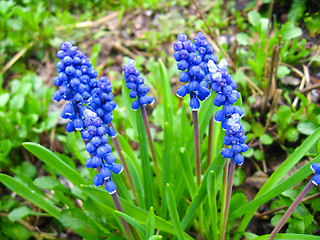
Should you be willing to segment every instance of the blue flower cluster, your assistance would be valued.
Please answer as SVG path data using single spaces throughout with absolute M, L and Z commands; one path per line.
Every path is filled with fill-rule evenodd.
M 86 144 L 86 150 L 90 153 L 92 157 L 88 158 L 85 163 L 87 168 L 100 168 L 100 173 L 96 174 L 93 180 L 93 183 L 95 186 L 99 186 L 103 185 L 105 180 L 105 188 L 110 194 L 114 194 L 116 191 L 116 186 L 111 179 L 111 172 L 117 174 L 121 173 L 123 169 L 121 165 L 115 162 L 116 160 L 112 153 L 111 154 L 112 148 L 108 143 L 108 136 L 106 135 L 108 128 L 104 125 L 102 120 L 97 115 L 97 114 L 88 109 L 84 110 L 85 124 L 85 129 L 81 131 L 81 137 L 85 140 Z
M 112 112 L 117 106 L 116 102 L 114 100 L 113 102 L 114 95 L 110 92 L 112 92 L 112 88 L 110 80 L 107 77 L 103 76 L 98 79 L 98 80 L 96 84 L 96 88 L 95 88 L 91 91 L 92 97 L 90 101 L 89 105 L 92 109 L 97 115 L 99 117 L 103 120 L 103 123 L 107 125 L 110 124 L 113 118 L 113 114 Z M 109 126 L 108 127 L 107 133 L 111 138 L 116 136 L 116 132 L 113 127 Z
M 64 107 L 61 113 L 61 117 L 72 120 L 66 125 L 66 130 L 70 132 L 83 129 L 84 123 L 82 117 L 84 108 L 83 105 L 89 103 L 92 97 L 91 95 L 91 91 L 95 86 L 96 82 L 97 72 L 92 66 L 92 63 L 82 51 L 78 50 L 78 47 L 74 46 L 68 41 L 61 43 L 61 49 L 57 53 L 57 57 L 61 60 L 56 63 L 58 75 L 54 78 L 53 83 L 61 88 L 53 94 L 53 99 L 58 102 L 63 99 L 64 100 L 69 101 Z
M 125 78 L 127 88 L 131 90 L 129 94 L 130 98 L 137 99 L 133 101 L 131 106 L 133 110 L 137 110 L 141 104 L 141 106 L 148 104 L 152 104 L 154 102 L 154 98 L 151 96 L 147 96 L 148 90 L 149 92 L 149 87 L 145 85 L 144 84 L 145 80 L 141 75 L 140 77 L 140 72 L 135 66 L 135 62 L 132 58 L 127 63 L 123 65 L 124 80 Z
M 245 144 L 246 138 L 244 129 L 241 123 L 240 124 L 240 119 L 244 114 L 243 110 L 238 106 L 232 106 L 238 100 L 240 93 L 236 89 L 237 85 L 228 72 L 226 68 L 228 66 L 228 62 L 223 58 L 218 64 L 214 63 L 211 59 L 208 63 L 208 67 L 210 74 L 207 75 L 207 79 L 209 79 L 211 83 L 211 89 L 217 94 L 214 100 L 214 105 L 218 107 L 222 107 L 222 109 L 217 111 L 215 115 L 215 120 L 222 123 L 222 127 L 226 132 L 224 140 L 224 144 L 232 148 L 226 147 L 228 148 L 223 149 L 221 153 L 223 157 L 228 158 L 233 158 L 235 162 L 240 165 L 243 164 L 244 160 L 242 153 L 248 150 L 248 146 L 249 145 Z
M 320 163 L 314 163 L 310 166 L 314 173 L 317 173 L 313 176 L 312 180 L 313 184 L 317 186 L 320 184 Z
M 81 135 L 86 143 L 86 148 L 93 157 L 89 158 L 86 163 L 86 166 L 92 168 L 101 168 L 100 173 L 96 175 L 93 181 L 96 186 L 102 185 L 106 179 L 106 190 L 111 194 L 115 193 L 116 185 L 110 180 L 111 171 L 115 173 L 121 173 L 122 167 L 120 164 L 114 163 L 115 159 L 111 153 L 111 146 L 107 144 L 108 140 L 108 136 L 112 138 L 116 136 L 116 131 L 111 127 L 105 126 L 111 123 L 113 116 L 112 111 L 118 106 L 113 100 L 111 81 L 104 77 L 97 79 L 97 71 L 93 68 L 91 63 L 84 53 L 68 41 L 61 44 L 61 50 L 57 51 L 57 56 L 61 61 L 57 62 L 56 66 L 58 72 L 58 76 L 54 78 L 54 84 L 60 87 L 53 95 L 53 100 L 60 102 L 62 99 L 67 101 L 61 113 L 61 117 L 72 120 L 66 124 L 66 128 L 67 132 L 71 132 L 75 130 L 81 131 Z M 107 174 L 109 170 L 110 174 Z
M 213 50 L 207 41 L 202 33 L 198 33 L 197 37 L 194 38 L 194 43 L 190 40 L 188 40 L 188 35 L 180 33 L 178 36 L 178 41 L 174 42 L 173 47 L 175 51 L 174 56 L 177 62 L 177 68 L 182 71 L 179 75 L 180 82 L 187 83 L 179 87 L 176 94 L 181 98 L 190 93 L 190 106 L 193 111 L 197 111 L 200 107 L 200 101 L 204 101 L 206 99 L 211 95 L 211 91 L 208 89 L 207 84 L 204 80 L 206 76 L 207 70 L 207 64 L 209 60 L 214 61 Z

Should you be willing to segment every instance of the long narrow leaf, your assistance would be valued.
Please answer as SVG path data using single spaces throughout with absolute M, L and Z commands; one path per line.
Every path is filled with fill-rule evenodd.
M 106 191 L 102 189 L 89 186 L 82 185 L 81 188 L 94 200 L 99 203 L 108 208 L 115 209 L 112 199 L 107 193 Z M 145 225 L 148 217 L 148 212 L 145 210 L 138 207 L 119 197 L 121 203 L 125 213 L 129 216 L 133 218 L 138 222 L 141 224 Z M 176 234 L 172 224 L 161 218 L 157 216 L 155 216 L 155 228 L 168 233 L 172 234 Z M 191 238 L 188 234 L 184 233 L 184 237 L 188 240 L 192 240 L 194 238 Z
M 315 132 L 306 139 L 282 165 L 272 174 L 268 180 L 260 190 L 256 196 L 255 199 L 259 197 L 278 184 L 279 182 L 292 168 L 307 152 L 316 142 L 320 137 L 320 128 L 318 128 Z M 234 237 L 235 240 L 236 240 L 240 239 L 242 231 L 243 232 L 244 232 L 251 219 L 258 208 L 259 207 L 255 207 L 255 208 L 248 209 L 239 226 L 237 232 L 238 232 Z
M 179 240 L 184 240 L 183 232 L 180 221 L 179 216 L 177 210 L 177 206 L 176 206 L 174 194 L 170 184 L 167 184 L 166 188 L 167 198 L 167 202 L 169 211 L 174 228 L 176 233 Z
M 65 177 L 76 186 L 87 183 L 87 180 L 79 174 L 80 173 L 72 168 L 61 159 L 58 157 L 52 152 L 39 144 L 34 143 L 30 142 L 25 142 L 27 143 L 23 143 L 23 146 L 41 160 L 47 164 L 51 167 L 57 170 L 61 175 Z
M 141 183 L 140 174 L 139 176 L 138 171 L 133 162 L 131 159 L 132 158 L 123 151 L 122 152 L 122 153 L 127 163 L 128 167 L 132 180 L 136 193 L 138 202 L 140 207 L 143 208 L 145 208 L 145 204 L 143 196 L 143 189 Z
M 15 192 L 24 198 L 28 200 L 34 204 L 38 206 L 51 215 L 57 219 L 59 219 L 60 212 L 55 206 L 51 204 L 42 196 L 38 194 L 35 194 L 35 192 L 24 185 L 19 181 L 12 177 L 8 175 L 0 173 L 0 181 L 6 186 L 14 192 Z
M 146 240 L 148 240 L 152 235 L 153 237 L 154 233 L 155 219 L 154 210 L 152 206 L 149 211 L 149 212 L 146 225 Z
M 136 220 L 124 213 L 116 210 L 115 213 L 117 214 L 125 220 L 130 224 L 135 227 L 135 229 L 139 231 L 143 236 L 141 237 L 145 238 L 145 235 L 146 233 L 144 229 Z
M 277 234 L 275 239 L 295 240 L 316 240 L 320 239 L 320 237 L 311 235 L 303 234 L 296 234 L 284 233 L 280 233 L 278 234 Z M 270 234 L 266 235 L 265 235 L 252 239 L 255 240 L 263 240 L 268 239 L 268 238 Z
M 210 171 L 207 182 L 208 202 L 209 210 L 211 221 L 211 226 L 213 237 L 213 239 L 218 239 L 218 220 L 217 222 L 218 216 L 217 218 L 218 213 L 216 200 L 217 192 L 216 176 L 214 172 L 212 171 Z

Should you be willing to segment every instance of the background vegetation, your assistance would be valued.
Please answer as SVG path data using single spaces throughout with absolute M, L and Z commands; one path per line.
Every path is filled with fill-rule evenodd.
M 236 66 L 230 70 L 238 84 L 238 89 L 242 96 L 242 106 L 245 112 L 243 123 L 247 132 L 249 149 L 246 155 L 245 164 L 236 170 L 233 197 L 230 213 L 234 220 L 244 214 L 235 211 L 237 207 L 251 201 L 271 174 L 320 126 L 319 88 L 320 84 L 319 28 L 320 22 L 320 2 L 315 0 L 276 0 L 198 1 L 210 28 L 205 23 L 192 1 L 183 0 L 169 1 L 156 0 L 132 1 L 115 0 L 103 1 L 40 1 L 27 0 L 23 1 L 0 1 L 0 172 L 13 176 L 16 180 L 61 209 L 61 213 L 43 211 L 37 206 L 13 192 L 1 184 L 0 197 L 0 239 L 76 239 L 108 236 L 112 239 L 122 239 L 118 224 L 114 217 L 108 224 L 108 229 L 101 227 L 109 220 L 107 216 L 97 216 L 98 212 L 106 209 L 94 209 L 94 201 L 82 195 L 82 190 L 76 186 L 85 181 L 91 180 L 94 174 L 83 166 L 88 155 L 79 134 L 66 134 L 65 123 L 59 116 L 62 106 L 52 102 L 51 97 L 55 89 L 52 82 L 55 75 L 56 52 L 61 42 L 70 40 L 89 56 L 101 76 L 106 75 L 111 79 L 116 101 L 120 107 L 115 111 L 113 122 L 121 138 L 121 144 L 130 145 L 133 150 L 130 157 L 139 157 L 139 138 L 125 108 L 126 102 L 121 92 L 122 81 L 121 66 L 129 57 L 134 58 L 141 71 L 145 74 L 151 93 L 156 99 L 156 104 L 147 108 L 154 138 L 160 153 L 164 140 L 165 123 L 162 108 L 165 96 L 161 79 L 169 79 L 173 95 L 179 86 L 172 46 L 178 33 L 183 32 L 192 37 L 199 31 L 205 32 L 211 40 L 211 30 L 223 49 L 229 54 Z M 306 184 L 302 183 L 279 194 L 271 201 L 259 204 L 259 208 L 247 229 L 247 238 L 268 233 L 279 221 L 285 210 Z M 300 233 L 320 235 L 319 190 L 314 188 L 307 199 L 291 218 L 284 231 L 291 233 Z M 57 156 L 73 171 L 77 171 L 78 180 L 71 181 L 50 163 L 45 164 L 22 146 L 24 142 L 39 143 L 56 153 L 53 157 Z M 286 178 L 320 154 L 320 142 L 316 139 L 289 173 L 285 174 Z M 174 124 L 180 125 L 183 102 L 176 97 L 172 97 Z M 216 44 L 211 41 L 220 60 L 224 56 Z M 192 125 L 189 109 L 185 109 L 188 117 L 184 120 L 187 125 Z M 206 165 L 206 149 L 202 151 L 203 165 Z M 233 221 L 228 229 L 236 228 L 240 222 Z M 188 233 L 196 239 L 195 229 L 189 229 Z M 180 216 L 187 205 L 181 203 Z M 207 138 L 203 137 L 202 145 L 207 146 Z M 148 212 L 150 206 L 144 206 Z

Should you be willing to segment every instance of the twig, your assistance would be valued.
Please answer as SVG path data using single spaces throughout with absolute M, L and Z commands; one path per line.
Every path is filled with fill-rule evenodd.
M 8 70 L 21 56 L 25 54 L 26 51 L 30 48 L 31 48 L 34 43 L 35 42 L 30 42 L 28 45 L 16 54 L 14 56 L 6 65 L 2 68 L 1 73 L 2 74 Z
M 270 109 L 269 114 L 265 127 L 264 132 L 267 132 L 267 130 L 271 122 L 272 117 L 274 113 L 276 110 L 277 105 L 282 92 L 282 90 L 281 89 L 277 89 L 276 93 L 273 99 L 272 104 Z
M 306 88 L 310 87 L 310 75 L 309 68 L 305 65 L 303 65 L 303 68 L 306 81 Z M 310 103 L 311 101 L 311 96 L 310 92 L 307 93 L 307 97 L 309 101 Z
M 115 12 L 108 15 L 94 21 L 87 21 L 81 22 L 76 24 L 73 28 L 93 28 L 98 26 L 118 16 L 118 12 Z M 67 29 L 70 26 L 59 26 L 55 29 L 58 31 Z
M 299 87 L 299 90 L 302 90 L 303 89 L 306 82 L 306 78 L 307 77 L 303 76 Z M 292 106 L 295 107 L 298 105 L 299 98 L 297 97 L 296 97 L 293 102 Z
M 196 0 L 192 0 L 192 1 L 195 5 L 208 30 L 210 34 L 210 36 L 218 47 L 225 57 L 229 63 L 233 71 L 236 71 L 236 67 L 234 63 L 230 57 L 227 52 L 224 51 L 224 50 L 219 43 L 207 21 L 204 15 L 204 14 L 200 8 Z
M 249 76 L 248 78 L 245 74 L 244 77 L 249 84 L 257 91 L 259 95 L 263 96 L 264 94 L 264 92 L 255 84 L 249 79 Z
M 114 49 L 115 48 L 120 51 L 124 53 L 130 57 L 131 58 L 136 59 L 137 55 L 132 52 L 128 49 L 123 46 L 119 43 L 115 43 L 114 45 Z
M 274 77 L 273 73 L 275 69 L 276 61 L 279 47 L 276 44 L 273 48 L 273 52 L 271 60 L 269 76 L 268 84 L 264 92 L 264 96 L 262 104 L 261 112 L 261 116 L 260 120 L 262 120 L 265 116 L 267 109 L 268 104 L 271 90 L 272 87 L 273 75 Z
M 227 189 L 228 179 L 229 163 L 229 159 L 227 157 L 226 162 L 224 168 L 222 185 L 221 190 L 221 195 L 222 197 L 221 202 L 220 221 L 220 240 L 224 240 L 225 239 L 224 220 L 225 213 L 226 209 Z

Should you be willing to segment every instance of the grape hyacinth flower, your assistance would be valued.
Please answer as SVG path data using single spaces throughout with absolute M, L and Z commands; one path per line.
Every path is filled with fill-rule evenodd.
M 203 101 L 208 98 L 211 94 L 210 90 L 206 87 L 206 82 L 202 82 L 205 78 L 205 73 L 202 69 L 206 69 L 205 64 L 202 57 L 206 56 L 206 52 L 210 55 L 213 51 L 210 45 L 204 44 L 204 46 L 201 45 L 202 42 L 206 42 L 206 40 L 199 37 L 195 40 L 197 46 L 190 40 L 188 40 L 188 35 L 180 33 L 178 36 L 178 41 L 174 42 L 173 48 L 175 49 L 174 57 L 178 63 L 177 64 L 177 68 L 182 71 L 179 75 L 179 81 L 187 84 L 180 86 L 176 93 L 178 97 L 182 98 L 188 94 L 190 95 L 190 106 L 193 111 L 198 111 L 200 107 L 200 101 Z M 198 52 L 200 51 L 202 55 Z
M 145 79 L 140 75 L 140 71 L 135 67 L 135 62 L 132 58 L 127 63 L 123 65 L 122 70 L 123 68 L 124 78 L 126 83 L 126 87 L 130 90 L 129 94 L 130 98 L 135 99 L 131 106 L 132 110 L 138 110 L 140 107 L 148 139 L 154 165 L 156 174 L 159 178 L 160 174 L 159 169 L 152 138 L 150 130 L 150 127 L 146 110 L 145 105 L 148 104 L 152 104 L 154 101 L 154 97 L 146 95 L 149 90 L 148 86 L 144 85 Z
M 100 172 L 94 176 L 93 182 L 95 186 L 101 186 L 105 183 L 105 187 L 109 194 L 114 194 L 116 191 L 116 186 L 111 179 L 111 172 L 117 174 L 121 173 L 123 168 L 119 163 L 115 163 L 116 159 L 111 152 L 112 148 L 108 143 L 108 138 L 107 133 L 108 129 L 103 123 L 100 117 L 98 117 L 96 113 L 88 109 L 84 111 L 85 124 L 85 128 L 81 131 L 81 135 L 83 139 L 86 143 L 86 150 L 90 153 L 91 157 L 86 160 L 86 166 L 89 168 L 99 168 Z
M 221 122 L 222 129 L 225 131 L 224 143 L 226 147 L 221 152 L 222 156 L 227 159 L 224 171 L 223 192 L 226 192 L 224 204 L 221 211 L 224 216 L 224 219 L 220 227 L 223 240 L 225 235 L 230 204 L 235 168 L 235 164 L 242 165 L 244 160 L 242 153 L 248 150 L 248 145 L 245 144 L 246 138 L 244 129 L 240 121 L 240 119 L 244 114 L 243 110 L 238 106 L 233 106 L 239 98 L 240 94 L 236 89 L 237 85 L 227 70 L 228 63 L 224 58 L 217 64 L 211 60 L 208 61 L 208 67 L 209 73 L 206 78 L 210 82 L 211 88 L 216 94 L 214 101 L 214 105 L 218 107 L 222 107 L 222 109 L 217 111 L 214 118 L 216 122 Z M 230 160 L 230 167 L 229 164 L 229 158 Z
M 124 80 L 125 78 L 127 88 L 131 90 L 129 94 L 129 95 L 132 99 L 136 99 L 132 102 L 132 110 L 136 110 L 140 107 L 138 106 L 143 106 L 147 104 L 151 104 L 154 102 L 154 98 L 151 96 L 145 95 L 149 92 L 149 87 L 145 85 L 144 84 L 145 80 L 141 75 L 140 77 L 140 72 L 135 66 L 135 62 L 132 58 L 127 63 L 123 65 Z
M 57 53 L 57 57 L 61 60 L 56 63 L 58 75 L 54 78 L 53 83 L 60 88 L 53 95 L 53 99 L 58 102 L 62 100 L 69 101 L 64 107 L 61 113 L 62 118 L 71 120 L 66 126 L 67 132 L 72 132 L 75 130 L 83 130 L 84 124 L 82 117 L 84 109 L 84 104 L 89 104 L 91 99 L 91 91 L 94 87 L 94 82 L 96 81 L 97 71 L 92 66 L 92 64 L 85 54 L 68 41 L 61 43 L 61 49 Z
M 271 234 L 269 235 L 268 240 L 271 240 L 275 238 L 277 234 L 281 229 L 293 212 L 311 189 L 312 189 L 313 186 L 318 186 L 320 183 L 320 163 L 313 163 L 310 167 L 315 174 L 309 182 L 295 199 L 276 226 L 273 230 Z
M 67 40 L 60 45 L 60 49 L 57 53 L 57 57 L 61 60 L 56 63 L 58 76 L 54 78 L 54 84 L 60 88 L 52 96 L 54 100 L 58 102 L 62 100 L 67 101 L 61 113 L 61 117 L 72 120 L 66 124 L 66 128 L 67 132 L 73 132 L 75 129 L 81 131 L 83 139 L 87 140 L 86 147 L 87 151 L 92 155 L 86 162 L 87 167 L 93 168 L 97 168 L 98 174 L 94 177 L 93 182 L 95 186 L 99 186 L 105 183 L 105 188 L 111 195 L 117 210 L 123 212 L 123 210 L 117 194 L 115 185 L 110 178 L 111 172 L 119 173 L 123 170 L 120 164 L 114 163 L 115 159 L 111 153 L 111 146 L 107 144 L 108 138 L 107 133 L 111 137 L 115 135 L 115 131 L 105 125 L 103 121 L 108 122 L 113 117 L 109 114 L 117 105 L 111 100 L 108 107 L 102 105 L 102 109 L 96 108 L 97 104 L 97 100 L 96 96 L 103 92 L 109 93 L 110 86 L 104 83 L 104 78 L 97 80 L 98 73 L 92 66 L 92 64 L 85 54 Z M 124 219 L 120 217 L 127 239 L 132 239 L 130 230 L 128 224 Z M 102 120 L 98 116 L 104 115 L 106 111 L 107 118 Z M 92 103 L 92 96 L 96 97 Z M 90 111 L 95 109 L 97 113 Z M 107 98 L 114 98 L 108 95 Z

